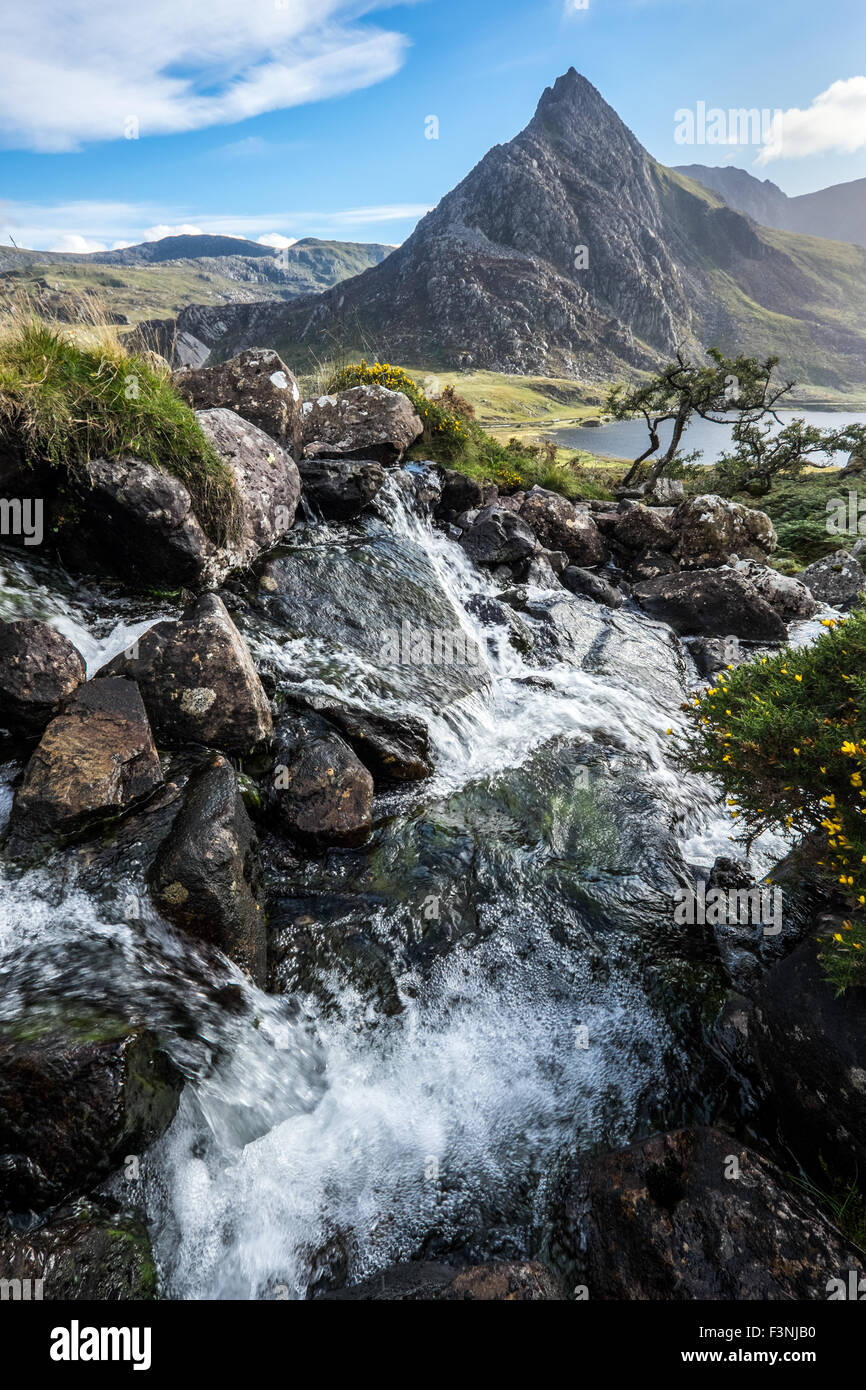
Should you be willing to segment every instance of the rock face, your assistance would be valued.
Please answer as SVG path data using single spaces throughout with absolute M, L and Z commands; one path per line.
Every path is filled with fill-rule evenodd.
M 90 680 L 75 693 L 61 714 L 51 721 L 31 758 L 14 799 L 10 824 L 10 847 L 17 851 L 45 836 L 71 837 L 125 812 L 160 785 L 163 778 L 148 719 L 138 689 L 132 681 L 120 678 Z
M 161 914 L 193 936 L 215 946 L 247 972 L 256 983 L 263 984 L 266 972 L 266 935 L 256 835 L 245 808 L 232 765 L 222 756 L 215 758 L 189 782 L 180 811 L 155 860 L 149 878 L 154 902 Z
M 423 432 L 423 423 L 405 394 L 377 385 L 361 385 L 332 396 L 323 396 L 303 404 L 304 453 L 307 458 L 344 456 L 377 461 L 384 465 L 396 463 Z
M 207 594 L 190 606 L 177 622 L 169 620 L 157 624 L 137 640 L 130 655 L 123 653 L 102 669 L 105 676 L 127 676 L 137 682 L 154 734 L 161 745 L 205 744 L 243 757 L 267 739 L 273 729 L 269 702 L 246 646 L 218 595 Z
M 718 1129 L 700 1128 L 655 1136 L 620 1152 L 591 1159 L 574 1169 L 564 1182 L 555 1220 L 556 1253 L 569 1270 L 569 1281 L 586 1286 L 590 1299 L 695 1300 L 825 1300 L 828 1280 L 862 1264 L 862 1252 L 848 1242 L 805 1197 L 788 1192 L 782 1174 L 757 1153 Z
M 787 634 L 785 623 L 748 580 L 735 570 L 726 567 L 665 575 L 637 584 L 633 591 L 635 600 L 651 615 L 669 624 L 679 635 L 737 636 L 751 641 L 783 642 Z
M 856 987 L 837 997 L 825 979 L 814 942 L 806 940 L 766 974 L 754 993 L 754 1007 L 749 1022 L 750 1045 L 767 1087 L 766 1111 L 775 1121 L 799 1159 L 819 1177 L 822 1157 L 836 1178 L 847 1181 L 866 1171 L 866 1002 Z
M 482 508 L 477 514 L 460 537 L 459 543 L 476 564 L 489 566 L 514 563 L 527 558 L 533 554 L 538 547 L 535 537 L 524 520 L 512 512 L 494 505 Z
M 217 453 L 233 472 L 241 504 L 240 535 L 234 543 L 216 557 L 210 571 L 218 577 L 233 568 L 248 566 L 262 551 L 278 543 L 292 527 L 300 495 L 300 478 L 297 467 L 289 452 L 262 430 L 228 409 L 196 411 L 197 422 Z
M 61 703 L 73 693 L 85 678 L 84 662 L 75 647 L 56 630 L 37 620 L 26 619 L 13 622 L 0 622 L 0 726 L 14 733 L 39 735 L 50 718 L 57 713 Z
M 808 587 L 797 579 L 783 575 L 769 567 L 750 560 L 741 560 L 732 565 L 735 570 L 745 576 L 757 591 L 786 623 L 812 617 L 818 609 L 815 600 Z
M 671 519 L 671 528 L 676 538 L 675 552 L 684 568 L 714 568 L 726 562 L 731 555 L 744 559 L 762 559 L 775 550 L 777 543 L 775 530 L 767 514 L 708 493 L 686 500 L 676 508 Z
M 287 450 L 296 460 L 300 459 L 303 446 L 302 403 L 300 388 L 295 377 L 276 352 L 269 349 L 249 349 L 216 366 L 192 367 L 175 374 L 174 383 L 179 393 L 196 409 L 227 408 L 263 431 Z
M 139 1154 L 166 1130 L 176 1111 L 182 1080 L 151 1034 L 119 1020 L 69 1016 L 39 1031 L 39 1020 L 14 1032 L 7 1024 L 0 1032 L 0 1197 L 13 1210 L 38 1209 L 84 1191 L 118 1167 L 126 1154 Z
M 355 516 L 371 502 L 385 482 L 385 471 L 377 461 L 317 458 L 302 460 L 299 466 L 304 496 L 326 519 L 345 520 Z
M 361 844 L 370 832 L 374 783 L 371 775 L 352 749 L 326 721 L 313 714 L 301 714 L 278 730 L 274 742 L 275 759 L 273 793 L 275 807 L 280 821 L 293 837 L 314 847 Z
M 536 486 L 529 491 L 520 509 L 520 516 L 543 546 L 550 550 L 564 552 L 570 563 L 580 567 L 590 567 L 605 563 L 608 556 L 608 549 L 590 514 L 579 510 L 565 498 L 560 495 Z
M 41 1294 L 43 1301 L 146 1301 L 157 1297 L 157 1277 L 147 1230 L 135 1216 L 81 1199 L 55 1211 L 49 1222 L 21 1232 L 7 1222 L 0 1222 L 0 1267 L 6 1280 L 21 1281 L 20 1298 L 36 1299 L 36 1280 L 43 1280 Z M 12 1298 L 16 1298 L 17 1286 L 13 1285 Z
M 816 600 L 846 610 L 855 605 L 859 595 L 866 587 L 866 576 L 858 561 L 844 551 L 838 551 L 817 561 L 800 573 L 799 578 Z

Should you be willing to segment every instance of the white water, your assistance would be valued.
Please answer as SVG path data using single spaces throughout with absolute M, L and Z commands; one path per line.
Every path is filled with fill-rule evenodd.
M 456 944 L 424 972 L 403 962 L 396 979 L 403 1011 L 385 1020 L 336 976 L 340 1009 L 325 1010 L 313 995 L 297 1001 L 261 994 L 226 967 L 245 1004 L 236 1017 L 226 1019 L 208 998 L 207 968 L 179 935 L 160 921 L 134 883 L 120 883 L 107 902 L 37 870 L 5 885 L 0 944 L 15 977 L 86 996 L 117 992 L 160 1028 L 189 1079 L 175 1123 L 145 1160 L 143 1188 L 165 1295 L 180 1298 L 303 1297 L 334 1251 L 353 1280 L 419 1252 L 432 1231 L 439 1250 L 470 1244 L 475 1233 L 502 1228 L 500 1251 L 508 1254 L 539 1210 L 546 1177 L 560 1150 L 627 1142 L 649 1107 L 670 1098 L 674 1072 L 689 1065 L 681 1043 L 647 997 L 632 958 L 641 944 L 610 930 L 608 974 L 592 969 L 589 951 L 562 937 L 567 911 L 534 899 L 520 881 L 515 858 L 515 878 L 478 905 L 488 936 Z M 625 774 L 645 777 L 691 864 L 705 864 L 730 849 L 731 824 L 712 787 L 669 768 L 666 729 L 680 725 L 677 645 L 662 626 L 630 613 L 613 617 L 609 655 L 594 672 L 563 661 L 542 669 L 526 664 L 498 631 L 483 627 L 465 609 L 471 593 L 496 592 L 446 539 L 406 511 L 395 496 L 390 522 L 424 550 L 459 620 L 483 646 L 490 686 L 447 710 L 414 706 L 429 722 L 437 772 L 420 794 L 431 805 L 485 778 L 494 787 L 554 738 L 567 737 L 576 747 L 593 740 L 624 760 Z M 65 600 L 62 609 L 46 592 L 38 596 L 42 612 L 98 663 L 154 617 L 114 617 Z M 256 654 L 293 666 L 304 654 L 304 642 L 280 646 L 266 626 L 245 632 Z M 355 690 L 388 708 L 363 660 L 344 652 Z M 196 1022 L 197 1038 L 181 1040 L 171 1020 L 173 996 Z M 553 820 L 546 853 L 566 853 L 569 827 Z M 785 849 L 781 841 L 764 846 L 760 868 Z M 541 690 L 524 682 L 541 674 L 554 688 Z M 576 1043 L 576 1028 L 588 1029 L 589 1047 Z M 73 940 L 86 944 L 82 958 L 69 953 Z M 386 932 L 385 908 L 370 930 Z M 14 1012 L 15 998 L 7 995 L 2 1011 Z M 25 607 L 34 594 L 22 584 Z

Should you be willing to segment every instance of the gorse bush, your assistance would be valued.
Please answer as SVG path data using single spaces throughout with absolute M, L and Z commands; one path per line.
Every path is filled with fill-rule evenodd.
M 424 432 L 411 451 L 411 457 L 431 459 L 482 479 L 493 481 L 505 494 L 537 484 L 570 496 L 599 495 L 598 487 L 569 465 L 558 463 L 556 446 L 550 441 L 539 444 L 525 444 L 513 438 L 504 445 L 485 431 L 475 418 L 474 407 L 449 383 L 437 397 L 428 396 L 417 382 L 399 366 L 362 361 L 345 365 L 331 375 L 325 389 L 330 394 L 359 385 L 380 385 L 408 396 L 423 424 Z
M 174 475 L 188 487 L 197 517 L 212 540 L 220 545 L 236 533 L 239 502 L 232 473 L 206 440 L 191 409 L 174 391 L 170 371 L 148 356 L 126 352 L 120 342 L 108 332 L 76 332 L 63 325 L 51 324 L 28 312 L 12 312 L 0 325 L 0 443 L 30 464 L 43 463 L 70 471 L 81 470 L 91 459 L 131 454 Z
M 820 941 L 827 974 L 838 989 L 866 982 L 866 611 L 859 609 L 848 618 L 824 620 L 825 632 L 812 646 L 758 659 L 719 676 L 718 683 L 684 707 L 689 715 L 688 731 L 676 754 L 686 769 L 709 774 L 721 780 L 747 846 L 764 829 L 774 828 L 811 838 L 824 847 L 817 862 L 834 881 L 848 912 L 841 930 Z

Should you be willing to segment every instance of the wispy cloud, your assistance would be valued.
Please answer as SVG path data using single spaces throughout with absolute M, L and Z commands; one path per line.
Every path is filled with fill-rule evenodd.
M 817 96 L 806 110 L 795 107 L 784 111 L 774 117 L 769 140 L 761 149 L 755 161 L 760 166 L 778 159 L 792 159 L 833 152 L 853 153 L 866 147 L 866 76 L 856 76 L 851 78 L 837 81 Z
M 392 224 L 412 225 L 430 209 L 430 204 L 390 204 L 333 210 L 269 209 L 242 214 L 200 215 L 193 209 L 165 207 L 160 205 L 87 200 L 48 205 L 8 201 L 0 202 L 0 242 L 8 245 L 11 237 L 20 247 L 64 251 L 101 250 L 171 235 L 208 233 L 248 238 L 278 247 L 305 235 L 352 239 L 360 229 Z
M 377 0 L 180 0 L 142 0 L 134 15 L 116 0 L 42 0 L 5 9 L 3 21 L 3 81 L 0 85 L 0 142 L 8 147 L 56 152 L 79 149 L 86 142 L 181 132 L 229 123 L 364 88 L 395 74 L 403 62 L 408 42 L 404 35 L 362 23 L 366 12 L 377 8 Z

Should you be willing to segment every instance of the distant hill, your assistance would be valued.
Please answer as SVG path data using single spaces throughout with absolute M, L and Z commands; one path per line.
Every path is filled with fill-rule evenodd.
M 763 227 L 730 207 L 722 196 L 654 160 L 592 85 L 572 69 L 544 92 L 529 126 L 507 144 L 496 145 L 382 263 L 322 294 L 288 303 L 244 303 L 219 309 L 190 305 L 177 324 L 217 360 L 248 346 L 275 346 L 298 369 L 338 351 L 445 369 L 461 367 L 599 381 L 655 366 L 681 344 L 695 352 L 710 345 L 757 354 L 779 353 L 786 371 L 818 392 L 862 397 L 866 390 L 866 249 Z
M 769 180 L 760 181 L 746 171 L 732 167 L 714 167 L 696 164 L 677 167 L 677 171 L 693 179 L 722 196 L 729 206 L 767 226 L 813 236 L 866 245 L 866 178 L 836 185 L 808 194 L 789 197 Z
M 0 294 L 25 291 L 47 310 L 61 318 L 73 319 L 79 314 L 81 297 L 99 297 L 115 322 L 134 324 L 149 318 L 175 317 L 189 304 L 216 306 L 266 300 L 283 301 L 326 290 L 380 262 L 394 249 L 384 244 L 347 242 L 305 238 L 283 251 L 239 238 L 205 235 L 170 236 L 119 250 L 88 253 L 47 252 L 0 246 Z

